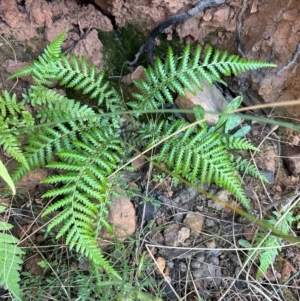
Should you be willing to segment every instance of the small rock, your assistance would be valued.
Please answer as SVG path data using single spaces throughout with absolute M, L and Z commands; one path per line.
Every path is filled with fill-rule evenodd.
M 125 75 L 121 77 L 121 82 L 125 84 L 132 84 L 133 80 L 138 80 L 143 79 L 145 75 L 144 76 L 145 72 L 144 67 L 140 66 L 138 66 L 132 73 Z
M 275 162 L 278 155 L 277 145 L 276 143 L 272 141 L 267 140 L 261 145 L 260 146 L 260 152 L 257 153 L 255 157 L 255 161 L 257 166 L 260 170 L 267 171 L 275 173 L 276 169 Z
M 107 221 L 113 226 L 114 230 L 114 235 L 108 233 L 106 229 L 104 228 L 101 229 L 99 237 L 101 246 L 105 246 L 108 244 L 103 242 L 103 239 L 108 240 L 112 240 L 116 236 L 118 239 L 123 240 L 128 236 L 134 233 L 136 227 L 135 212 L 133 205 L 130 201 L 130 199 L 123 196 L 112 197 L 113 200 L 107 217 Z
M 226 8 L 221 8 L 216 11 L 213 16 L 213 21 L 217 23 L 221 23 L 225 22 L 229 19 L 229 15 L 230 11 L 229 7 L 224 7 Z
M 52 19 L 53 15 L 51 7 L 51 5 L 45 1 L 26 0 L 26 11 L 28 12 L 31 23 L 31 24 L 35 24 L 38 26 L 44 26 L 48 28 L 52 26 Z
M 87 60 L 97 66 L 103 66 L 104 62 L 103 61 L 103 56 L 102 51 L 103 45 L 99 39 L 98 36 L 98 32 L 96 29 L 92 29 L 85 37 L 85 38 L 79 41 L 76 44 L 73 50 L 74 54 L 78 56 L 78 57 L 85 56 Z
M 173 224 L 164 230 L 163 234 L 165 239 L 165 244 L 166 246 L 170 246 L 177 247 L 179 244 L 178 238 L 178 234 L 180 227 L 178 224 Z
M 297 272 L 297 271 L 293 265 L 287 260 L 284 260 L 281 272 L 281 283 L 283 283 L 287 281 L 290 277 L 292 273 L 293 274 Z
M 44 270 L 44 269 L 38 264 L 44 260 L 44 259 L 41 255 L 37 254 L 27 260 L 25 267 L 28 272 L 32 275 L 36 275 L 35 276 L 42 274 Z
M 135 158 L 131 163 L 132 167 L 137 168 L 135 169 L 140 169 L 142 167 L 146 160 L 145 159 L 145 158 L 138 153 L 136 153 L 132 156 Z
M 287 145 L 282 147 L 282 158 L 288 170 L 291 174 L 296 175 L 300 174 L 300 148 L 298 147 L 292 147 Z
M 230 193 L 226 190 L 222 189 L 217 192 L 215 196 L 223 201 L 228 202 L 228 197 Z M 213 200 L 209 200 L 208 202 L 208 206 L 215 209 L 219 211 L 223 209 L 224 209 L 225 206 L 222 204 L 218 202 Z
M 179 264 L 179 270 L 182 272 L 186 272 L 187 270 L 187 265 L 183 262 L 181 261 Z
M 214 86 L 210 86 L 204 82 L 200 82 L 203 87 L 203 91 L 201 91 L 196 87 L 194 87 L 196 93 L 195 95 L 188 91 L 185 90 L 187 97 L 180 96 L 180 95 L 176 98 L 175 103 L 179 108 L 184 109 L 191 109 L 197 105 L 201 105 L 205 111 L 219 112 L 224 110 L 228 103 L 225 98 L 219 90 Z M 210 125 L 215 125 L 219 118 L 217 115 L 208 114 L 205 116 L 210 118 L 206 122 Z M 187 118 L 188 118 L 190 122 L 194 122 L 195 118 L 194 114 L 187 114 Z
M 199 212 L 203 212 L 204 208 L 204 206 L 203 205 L 199 206 L 200 205 L 196 206 L 196 208 Z
M 214 220 L 210 218 L 206 218 L 205 221 L 205 225 L 210 228 L 215 226 L 215 221 Z
M 270 171 L 261 171 L 262 174 L 266 177 L 269 182 L 273 182 L 275 179 L 275 177 L 274 172 Z
M 191 229 L 191 234 L 192 236 L 196 236 L 199 235 L 202 230 L 203 225 L 204 221 L 204 217 L 203 216 L 193 212 L 189 212 L 183 222 L 183 223 Z
M 153 234 L 152 239 L 153 240 L 159 244 L 164 245 L 165 243 L 164 237 L 161 232 L 157 232 Z
M 246 288 L 247 287 L 247 283 L 246 285 L 245 281 L 236 280 L 234 283 L 237 288 L 237 289 L 241 290 Z
M 251 243 L 254 237 L 254 236 L 256 233 L 257 228 L 253 226 L 249 225 L 250 226 L 245 226 L 243 229 L 243 235 L 247 241 Z
M 197 264 L 193 263 L 193 266 L 198 266 L 192 272 L 193 276 L 200 281 L 201 281 L 204 287 L 211 287 L 209 288 L 218 287 L 221 283 L 222 278 L 221 267 L 217 265 L 219 265 L 219 261 L 218 257 L 213 255 L 208 257 L 204 259 L 202 254 L 201 258 L 196 257 L 198 262 Z
M 155 270 L 156 275 L 163 275 L 163 272 L 165 268 L 166 264 L 166 262 L 164 258 L 160 256 L 161 257 L 156 258 L 155 263 L 154 272 Z
M 40 185 L 41 180 L 45 179 L 49 174 L 49 170 L 39 168 L 26 173 L 26 174 L 23 178 L 16 183 L 16 188 L 17 188 L 19 192 L 23 191 L 27 191 L 25 192 L 32 197 L 35 195 L 38 185 Z
M 174 261 L 170 261 L 170 259 L 167 263 L 167 267 L 170 269 L 174 268 Z
M 211 240 L 205 243 L 205 244 L 207 248 L 211 249 L 215 249 L 216 247 L 216 245 L 215 240 Z
M 167 267 L 165 267 L 164 272 L 164 276 L 170 276 L 170 269 Z
M 185 240 L 189 238 L 190 236 L 190 229 L 187 227 L 183 227 L 179 230 L 178 235 L 178 241 L 180 244 L 184 244 Z

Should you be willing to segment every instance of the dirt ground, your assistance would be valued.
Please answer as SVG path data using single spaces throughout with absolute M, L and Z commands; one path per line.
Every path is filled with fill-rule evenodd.
M 251 242 L 258 228 L 237 216 L 230 210 L 192 189 L 180 184 L 175 187 L 172 178 L 155 169 L 150 172 L 147 163 L 132 163 L 142 164 L 138 172 L 129 176 L 128 182 L 138 186 L 144 193 L 143 198 L 153 197 L 160 202 L 160 206 L 141 205 L 138 197 L 116 201 L 118 208 L 110 213 L 111 223 L 116 218 L 120 224 L 128 221 L 128 233 L 140 233 L 141 247 L 157 265 L 154 271 L 155 278 L 164 284 L 160 287 L 166 294 L 166 300 L 196 300 L 197 296 L 207 300 L 266 300 L 260 290 L 273 294 L 281 284 L 288 284 L 273 300 L 300 300 L 300 276 L 293 277 L 300 268 L 300 252 L 295 246 L 284 247 L 279 256 L 258 284 L 254 284 L 255 267 L 245 269 L 241 263 L 244 255 L 234 250 L 240 237 Z M 30 81 L 19 79 L 17 83 L 5 79 L 12 73 L 37 57 L 45 46 L 66 28 L 69 32 L 63 46 L 64 51 L 83 55 L 100 69 L 108 68 L 107 60 L 116 56 L 117 43 L 123 48 L 121 32 L 123 27 L 129 28 L 127 22 L 139 27 L 139 39 L 136 43 L 142 45 L 144 37 L 157 25 L 172 15 L 191 7 L 193 1 L 132 1 L 27 0 L 0 1 L 0 59 L 1 73 L 0 88 L 9 90 L 20 96 L 30 86 Z M 300 41 L 300 15 L 297 0 L 252 1 L 232 0 L 219 8 L 209 9 L 192 19 L 168 29 L 164 38 L 167 42 L 177 35 L 181 40 L 196 43 L 208 42 L 221 49 L 255 59 L 275 62 L 278 66 L 274 74 L 258 71 L 228 82 L 231 93 L 243 94 L 246 105 L 298 99 L 300 92 L 300 72 L 297 46 Z M 253 123 L 251 132 L 246 138 L 260 148 L 260 152 L 253 155 L 253 159 L 258 167 L 271 182 L 263 187 L 259 181 L 245 176 L 244 190 L 251 203 L 253 210 L 258 216 L 266 217 L 290 197 L 295 197 L 300 184 L 300 133 L 294 130 L 277 129 L 258 123 Z M 15 235 L 22 240 L 21 246 L 31 243 L 38 245 L 46 239 L 42 228 L 42 221 L 36 221 L 36 217 L 46 204 L 40 197 L 49 188 L 39 182 L 49 174 L 43 168 L 30 173 L 18 183 L 16 187 L 23 187 L 23 198 L 14 201 Z M 264 110 L 268 117 L 296 118 L 292 121 L 299 124 L 300 107 L 296 106 L 274 111 Z M 23 270 L 33 275 L 42 275 L 43 269 L 37 264 L 44 258 L 37 252 L 25 261 Z M 238 205 L 234 198 L 224 190 L 212 185 L 204 189 L 230 203 Z M 107 50 L 106 38 L 100 39 L 111 32 L 116 48 Z M 151 220 L 156 231 L 144 234 Z M 131 56 L 120 60 L 132 60 L 138 46 L 128 52 Z M 9 169 L 13 170 L 14 162 L 8 162 Z M 5 162 L 11 161 L 2 154 L 1 158 Z M 120 222 L 121 215 L 126 217 L 124 222 Z M 119 69 L 115 66 L 107 72 Z M 294 231 L 299 235 L 299 228 Z M 251 159 L 250 154 L 244 154 Z

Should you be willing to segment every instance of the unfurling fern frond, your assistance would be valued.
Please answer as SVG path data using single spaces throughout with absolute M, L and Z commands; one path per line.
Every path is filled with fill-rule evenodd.
M 10 234 L 5 233 L 2 231 L 7 231 L 13 227 L 12 225 L 5 222 L 0 221 L 0 282 L 0 286 L 4 286 L 4 288 L 9 290 L 16 300 L 21 300 L 21 292 L 19 283 L 20 279 L 19 271 L 23 262 L 21 257 L 24 253 L 17 245 L 18 241 L 15 237 Z M 0 206 L 0 213 L 5 210 L 5 206 Z
M 71 142 L 74 146 L 73 150 L 58 152 L 59 162 L 49 164 L 48 167 L 64 171 L 63 174 L 50 177 L 42 182 L 52 184 L 62 184 L 61 186 L 52 190 L 47 192 L 43 197 L 54 197 L 59 199 L 45 210 L 44 215 L 63 209 L 49 225 L 48 231 L 59 225 L 61 227 L 56 237 L 66 236 L 66 243 L 88 257 L 92 262 L 104 268 L 109 272 L 116 275 L 116 273 L 106 261 L 97 245 L 97 234 L 94 227 L 95 220 L 102 212 L 103 208 L 107 210 L 107 192 L 109 189 L 107 178 L 116 168 L 121 159 L 124 147 L 118 137 L 113 130 L 100 131 L 102 130 L 96 128 L 81 132 L 82 140 L 78 140 Z
M 53 80 L 56 76 L 54 68 L 55 64 L 58 60 L 62 53 L 61 50 L 61 46 L 66 33 L 66 31 L 64 31 L 51 42 L 45 49 L 43 54 L 39 56 L 37 60 L 36 60 L 31 64 L 21 69 L 9 77 L 8 79 L 12 79 L 18 77 L 26 76 L 31 75 L 34 80 L 37 84 L 43 84 L 47 85 L 51 84 L 51 80 Z
M 165 122 L 163 128 L 161 125 L 156 129 L 155 134 L 156 138 L 150 140 L 153 146 L 157 140 L 161 141 L 164 138 L 169 137 L 163 144 L 156 158 L 158 162 L 166 162 L 169 168 L 173 168 L 175 173 L 183 176 L 192 182 L 198 181 L 209 184 L 213 181 L 219 186 L 228 190 L 234 194 L 248 210 L 250 208 L 249 204 L 240 184 L 233 165 L 230 160 L 230 155 L 227 150 L 220 133 L 216 132 L 209 132 L 208 128 L 203 128 L 199 130 L 195 127 L 190 127 L 185 130 L 186 123 L 182 121 L 176 121 L 172 123 Z M 169 136 L 178 131 L 180 134 L 170 137 Z
M 201 60 L 201 52 L 202 50 L 200 46 L 196 47 L 193 56 L 190 52 L 190 47 L 188 44 L 184 50 L 183 55 L 180 59 L 174 55 L 170 47 L 164 65 L 159 58 L 156 59 L 155 68 L 149 66 L 145 71 L 145 80 L 135 81 L 134 82 L 141 92 L 133 95 L 140 103 L 140 109 L 157 109 L 162 104 L 168 102 L 173 103 L 172 93 L 174 92 L 186 97 L 186 89 L 195 94 L 194 86 L 198 87 L 202 92 L 203 88 L 201 82 L 205 81 L 211 85 L 215 82 L 222 82 L 221 75 L 229 76 L 232 74 L 236 75 L 247 70 L 268 67 L 275 67 L 276 65 L 269 63 L 250 60 L 247 60 L 235 55 L 228 56 L 227 52 L 221 54 L 218 50 L 214 51 L 209 46 Z
M 20 137 L 24 137 L 24 133 L 25 134 L 31 131 L 34 124 L 34 120 L 30 113 L 26 111 L 24 105 L 24 101 L 17 103 L 16 95 L 14 93 L 11 97 L 7 91 L 3 91 L 2 95 L 0 95 L 0 145 L 5 152 L 12 157 L 22 164 L 25 169 L 28 169 L 29 167 L 27 160 L 21 148 Z

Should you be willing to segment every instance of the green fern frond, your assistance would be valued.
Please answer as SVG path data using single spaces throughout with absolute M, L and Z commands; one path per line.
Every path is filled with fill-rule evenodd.
M 78 102 L 61 95 L 54 91 L 42 86 L 33 86 L 28 90 L 28 95 L 24 95 L 25 100 L 31 105 L 39 107 L 36 117 L 40 123 L 47 122 L 53 123 L 54 127 L 51 125 L 43 126 L 38 130 L 34 131 L 29 137 L 26 145 L 23 146 L 25 153 L 25 158 L 30 170 L 40 167 L 44 167 L 52 161 L 55 153 L 65 150 L 71 150 L 75 146 L 70 142 L 79 138 L 82 130 L 93 127 L 100 122 L 96 113 L 89 107 Z M 12 172 L 12 177 L 14 181 L 18 181 L 28 171 L 21 164 Z M 115 128 L 112 122 L 110 128 Z
M 61 54 L 61 46 L 66 33 L 64 30 L 60 35 L 55 38 L 45 49 L 43 54 L 39 56 L 37 60 L 36 60 L 30 65 L 23 68 L 19 70 L 15 73 L 11 75 L 8 79 L 12 79 L 18 77 L 26 76 L 31 75 L 34 80 L 37 84 L 44 84 L 48 85 L 51 84 L 50 79 L 54 79 L 56 75 L 54 68 L 55 62 L 57 62 Z
M 83 126 L 87 123 L 94 123 L 99 119 L 93 109 L 86 105 L 82 105 L 79 101 L 76 101 L 60 94 L 55 91 L 42 86 L 30 86 L 32 87 L 28 91 L 28 95 L 24 95 L 24 100 L 28 103 L 33 107 L 38 106 L 38 110 L 35 115 L 36 118 L 39 119 L 39 123 L 52 122 L 58 123 L 59 121 L 70 124 L 75 124 Z
M 15 93 L 11 96 L 7 91 L 3 91 L 0 97 L 0 139 L 0 145 L 6 153 L 15 159 L 22 164 L 25 169 L 30 169 L 26 158 L 21 148 L 20 138 L 31 131 L 34 124 L 34 120 L 32 116 L 29 112 L 25 110 L 24 101 L 18 103 Z
M 170 138 L 164 142 L 156 158 L 158 162 L 166 162 L 169 168 L 174 168 L 174 172 L 183 176 L 192 182 L 198 181 L 209 184 L 213 181 L 219 186 L 228 190 L 234 194 L 248 210 L 250 208 L 249 204 L 236 175 L 236 171 L 233 166 L 230 160 L 230 156 L 225 146 L 222 142 L 222 136 L 216 132 L 209 132 L 207 127 L 197 131 L 195 127 L 189 127 L 186 131 Z M 182 129 L 186 126 L 185 122 L 180 120 L 172 123 L 165 122 L 163 127 L 160 126 L 155 132 L 155 135 L 161 136 L 157 139 L 161 140 Z
M 12 157 L 24 166 L 24 167 L 28 172 L 29 168 L 29 165 L 25 156 L 22 150 L 21 149 L 21 144 L 18 138 L 12 134 L 10 134 L 8 130 L 1 126 L 0 127 L 0 131 L 5 133 L 6 132 L 8 134 L 0 134 L 0 144 L 2 147 L 3 151 L 10 155 Z
M 92 63 L 89 67 L 84 57 L 82 57 L 80 61 L 75 55 L 72 55 L 70 62 L 65 56 L 61 56 L 61 59 L 58 61 L 55 69 L 56 77 L 59 81 L 60 85 L 64 85 L 68 87 L 72 88 L 76 90 L 82 90 L 83 94 L 88 94 L 91 99 L 97 99 L 98 105 L 100 106 L 104 103 L 107 109 L 107 110 L 111 110 L 115 107 L 120 109 L 121 99 L 115 90 L 116 89 L 111 88 L 108 82 L 104 80 L 105 72 L 97 73 L 96 68 Z
M 274 261 L 276 257 L 279 253 L 281 249 L 281 239 L 278 238 L 272 235 L 270 235 L 264 242 L 262 246 L 267 247 L 271 247 L 273 248 L 263 250 L 260 254 L 259 259 L 260 257 L 260 263 L 259 268 L 256 275 L 256 279 L 258 280 Z
M 15 237 L 9 234 L 2 232 L 11 229 L 13 226 L 7 223 L 0 221 L 0 282 L 0 286 L 4 286 L 4 289 L 8 289 L 12 294 L 16 300 L 21 300 L 22 296 L 19 283 L 20 281 L 20 275 L 19 271 L 23 262 L 22 258 L 21 258 L 24 253 L 17 245 L 18 241 Z M 5 207 L 0 206 L 0 212 L 4 211 Z
M 249 164 L 249 159 L 243 159 L 243 158 L 239 156 L 237 157 L 233 155 L 231 155 L 230 158 L 230 160 L 235 169 L 241 174 L 245 173 L 253 177 L 261 180 L 266 183 L 269 183 L 268 179 L 261 173 L 260 173 L 255 165 L 251 164 Z
M 61 186 L 45 193 L 43 197 L 54 197 L 59 198 L 56 202 L 45 210 L 44 215 L 62 209 L 63 211 L 57 215 L 55 219 L 49 224 L 48 231 L 58 226 L 61 227 L 56 237 L 66 236 L 66 243 L 70 245 L 70 248 L 76 247 L 76 250 L 87 256 L 93 262 L 99 266 L 101 266 L 111 273 L 117 275 L 106 261 L 97 245 L 97 234 L 93 227 L 94 221 L 102 212 L 99 212 L 99 208 L 105 203 L 107 198 L 106 193 L 108 186 L 107 178 L 117 166 L 121 160 L 121 156 L 124 148 L 119 138 L 111 128 L 104 131 L 94 128 L 87 131 L 82 131 L 81 135 L 83 139 L 81 141 L 77 140 L 72 142 L 74 146 L 74 150 L 63 151 L 56 153 L 61 160 L 55 163 L 49 164 L 48 167 L 64 171 L 63 174 L 58 175 L 47 178 L 42 182 L 50 184 L 62 184 Z
M 190 52 L 190 47 L 188 44 L 184 50 L 183 55 L 180 59 L 175 56 L 171 48 L 169 48 L 167 56 L 164 65 L 158 57 L 155 62 L 155 68 L 148 67 L 145 71 L 145 79 L 133 82 L 141 92 L 133 95 L 141 104 L 141 109 L 157 109 L 159 106 L 167 101 L 173 103 L 172 93 L 177 93 L 186 97 L 186 89 L 195 94 L 194 85 L 201 90 L 204 90 L 200 82 L 205 81 L 212 86 L 214 81 L 222 83 L 221 76 L 229 76 L 232 74 L 236 75 L 247 70 L 268 67 L 275 67 L 276 65 L 269 63 L 251 60 L 247 60 L 236 55 L 232 55 L 228 56 L 227 51 L 222 54 L 217 50 L 213 51 L 211 47 L 208 47 L 202 59 L 201 54 L 202 50 L 200 46 L 196 47 L 193 56 Z
M 282 249 L 282 238 L 275 236 L 271 234 L 266 238 L 266 231 L 260 230 L 257 235 L 253 244 L 254 250 L 249 252 L 248 257 L 249 255 L 253 261 L 257 257 L 259 258 L 260 262 L 256 277 L 257 280 L 266 272 L 269 267 L 274 261 L 276 257 Z M 288 234 L 290 230 L 292 223 L 299 219 L 299 216 L 294 216 L 292 211 L 280 213 L 274 210 L 273 215 L 274 216 L 270 216 L 268 221 L 272 226 L 276 226 L 276 228 L 280 229 L 283 234 Z M 239 240 L 240 245 L 246 247 L 253 247 L 250 243 L 244 240 Z M 260 249 L 264 247 L 268 247 L 269 248 Z
M 227 135 L 222 137 L 222 141 L 228 150 L 248 150 L 259 151 L 259 148 L 256 147 L 250 143 L 244 138 L 240 137 L 236 137 L 232 135 L 230 136 Z
M 0 130 L 16 130 L 29 124 L 33 125 L 33 118 L 23 107 L 26 102 L 33 107 L 35 120 L 38 125 L 25 137 L 23 161 L 11 177 L 18 181 L 26 172 L 26 167 L 32 169 L 40 166 L 56 169 L 59 173 L 44 180 L 44 183 L 56 185 L 53 189 L 44 194 L 44 197 L 55 198 L 54 203 L 45 210 L 44 215 L 59 212 L 49 225 L 48 231 L 58 229 L 57 238 L 64 236 L 68 245 L 87 257 L 95 264 L 104 268 L 113 275 L 119 276 L 104 258 L 97 244 L 97 231 L 99 227 L 95 230 L 94 221 L 102 227 L 110 228 L 105 218 L 110 204 L 109 191 L 112 185 L 108 180 L 109 176 L 117 170 L 126 151 L 125 145 L 119 135 L 123 134 L 122 138 L 127 139 L 129 134 L 122 133 L 120 111 L 125 109 L 121 98 L 105 79 L 104 72 L 98 73 L 94 64 L 89 65 L 84 57 L 80 59 L 73 55 L 69 59 L 60 52 L 65 31 L 47 46 L 42 55 L 28 67 L 22 69 L 9 78 L 13 78 L 30 74 L 38 85 L 31 87 L 20 104 L 5 94 L 1 99 L 12 103 L 8 106 L 0 100 L 0 111 L 3 117 L 0 121 Z M 137 133 L 132 140 L 138 145 L 137 140 L 141 140 L 141 145 L 152 146 L 163 139 L 168 139 L 161 144 L 156 157 L 159 162 L 166 162 L 170 169 L 192 182 L 215 183 L 233 193 L 248 210 L 250 206 L 235 172 L 245 169 L 243 160 L 236 166 L 231 160 L 229 150 L 258 150 L 243 138 L 224 137 L 220 127 L 218 132 L 204 126 L 200 129 L 196 126 L 183 130 L 186 125 L 183 121 L 149 121 L 143 125 L 134 115 L 129 123 Z M 141 90 L 130 104 L 136 110 L 156 109 L 167 102 L 172 103 L 174 94 L 186 95 L 187 90 L 195 93 L 195 87 L 202 89 L 201 82 L 205 81 L 212 85 L 214 81 L 222 82 L 221 76 L 239 73 L 251 69 L 275 66 L 271 64 L 242 59 L 237 56 L 228 56 L 226 52 L 222 54 L 209 48 L 203 54 L 199 45 L 191 55 L 190 46 L 186 46 L 182 58 L 175 56 L 170 47 L 164 64 L 157 58 L 154 69 L 150 67 L 146 70 L 145 79 L 134 83 Z M 87 106 L 42 86 L 50 84 L 56 79 L 59 84 L 79 91 L 97 101 L 98 108 Z M 20 136 L 11 136 L 7 145 L 0 138 L 0 145 L 20 160 L 21 155 L 17 153 L 20 146 Z M 254 175 L 259 177 L 251 165 L 248 170 Z M 116 112 L 115 117 L 101 113 Z M 168 137 L 178 131 L 177 135 Z

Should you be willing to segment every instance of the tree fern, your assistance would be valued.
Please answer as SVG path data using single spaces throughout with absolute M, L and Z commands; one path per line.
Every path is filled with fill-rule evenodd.
M 17 246 L 18 240 L 13 236 L 9 234 L 2 232 L 9 230 L 14 226 L 5 222 L 0 221 L 0 268 L 0 286 L 4 286 L 4 288 L 9 290 L 16 300 L 21 300 L 21 292 L 19 283 L 20 279 L 19 271 L 23 262 L 21 257 L 24 252 Z M 0 206 L 0 214 L 5 210 L 5 206 Z

